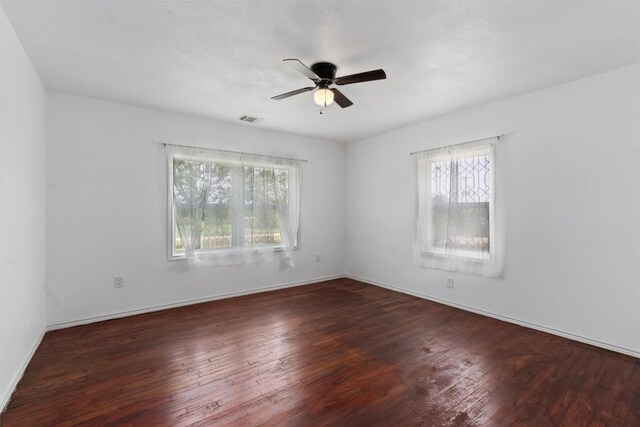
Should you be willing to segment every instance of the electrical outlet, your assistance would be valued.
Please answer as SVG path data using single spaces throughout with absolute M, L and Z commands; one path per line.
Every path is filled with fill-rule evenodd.
M 118 276 L 114 276 L 114 288 L 120 288 L 124 287 L 124 280 L 123 276 L 119 275 Z
M 447 280 L 447 288 L 454 288 L 454 278 L 452 277 L 448 277 Z
M 320 262 L 320 255 L 316 255 L 315 258 L 315 262 Z

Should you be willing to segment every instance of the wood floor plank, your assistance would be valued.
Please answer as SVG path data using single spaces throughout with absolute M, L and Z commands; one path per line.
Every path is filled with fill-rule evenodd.
M 640 426 L 640 360 L 348 279 L 340 279 L 306 286 L 205 303 L 48 332 L 34 356 L 0 420 L 1 426 L 256 426 L 366 426 L 383 425 L 476 426 L 552 426 Z

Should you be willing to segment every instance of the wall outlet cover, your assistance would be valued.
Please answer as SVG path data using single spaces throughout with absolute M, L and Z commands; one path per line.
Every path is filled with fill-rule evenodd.
M 119 275 L 118 276 L 114 276 L 114 287 L 116 288 L 120 288 L 124 286 L 124 280 L 123 276 Z

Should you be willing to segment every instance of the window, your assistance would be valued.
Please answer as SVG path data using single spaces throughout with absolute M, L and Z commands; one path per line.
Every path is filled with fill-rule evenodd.
M 416 262 L 422 266 L 453 271 L 460 271 L 490 276 L 499 275 L 496 220 L 495 185 L 495 140 L 485 140 L 475 143 L 462 144 L 445 148 L 425 151 L 417 154 L 418 181 L 418 217 L 416 241 Z
M 170 255 L 172 259 L 186 258 L 197 263 L 207 261 L 213 264 L 234 264 L 264 260 L 276 249 L 282 249 L 291 265 L 291 251 L 296 244 L 299 213 L 299 166 L 297 161 L 253 155 L 237 154 L 223 151 L 169 147 L 170 197 Z

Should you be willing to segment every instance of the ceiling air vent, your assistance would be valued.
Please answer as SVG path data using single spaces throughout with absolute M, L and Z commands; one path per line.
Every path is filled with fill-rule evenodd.
M 256 123 L 261 121 L 264 119 L 248 115 L 243 115 L 239 117 L 239 120 L 242 121 L 250 123 Z

